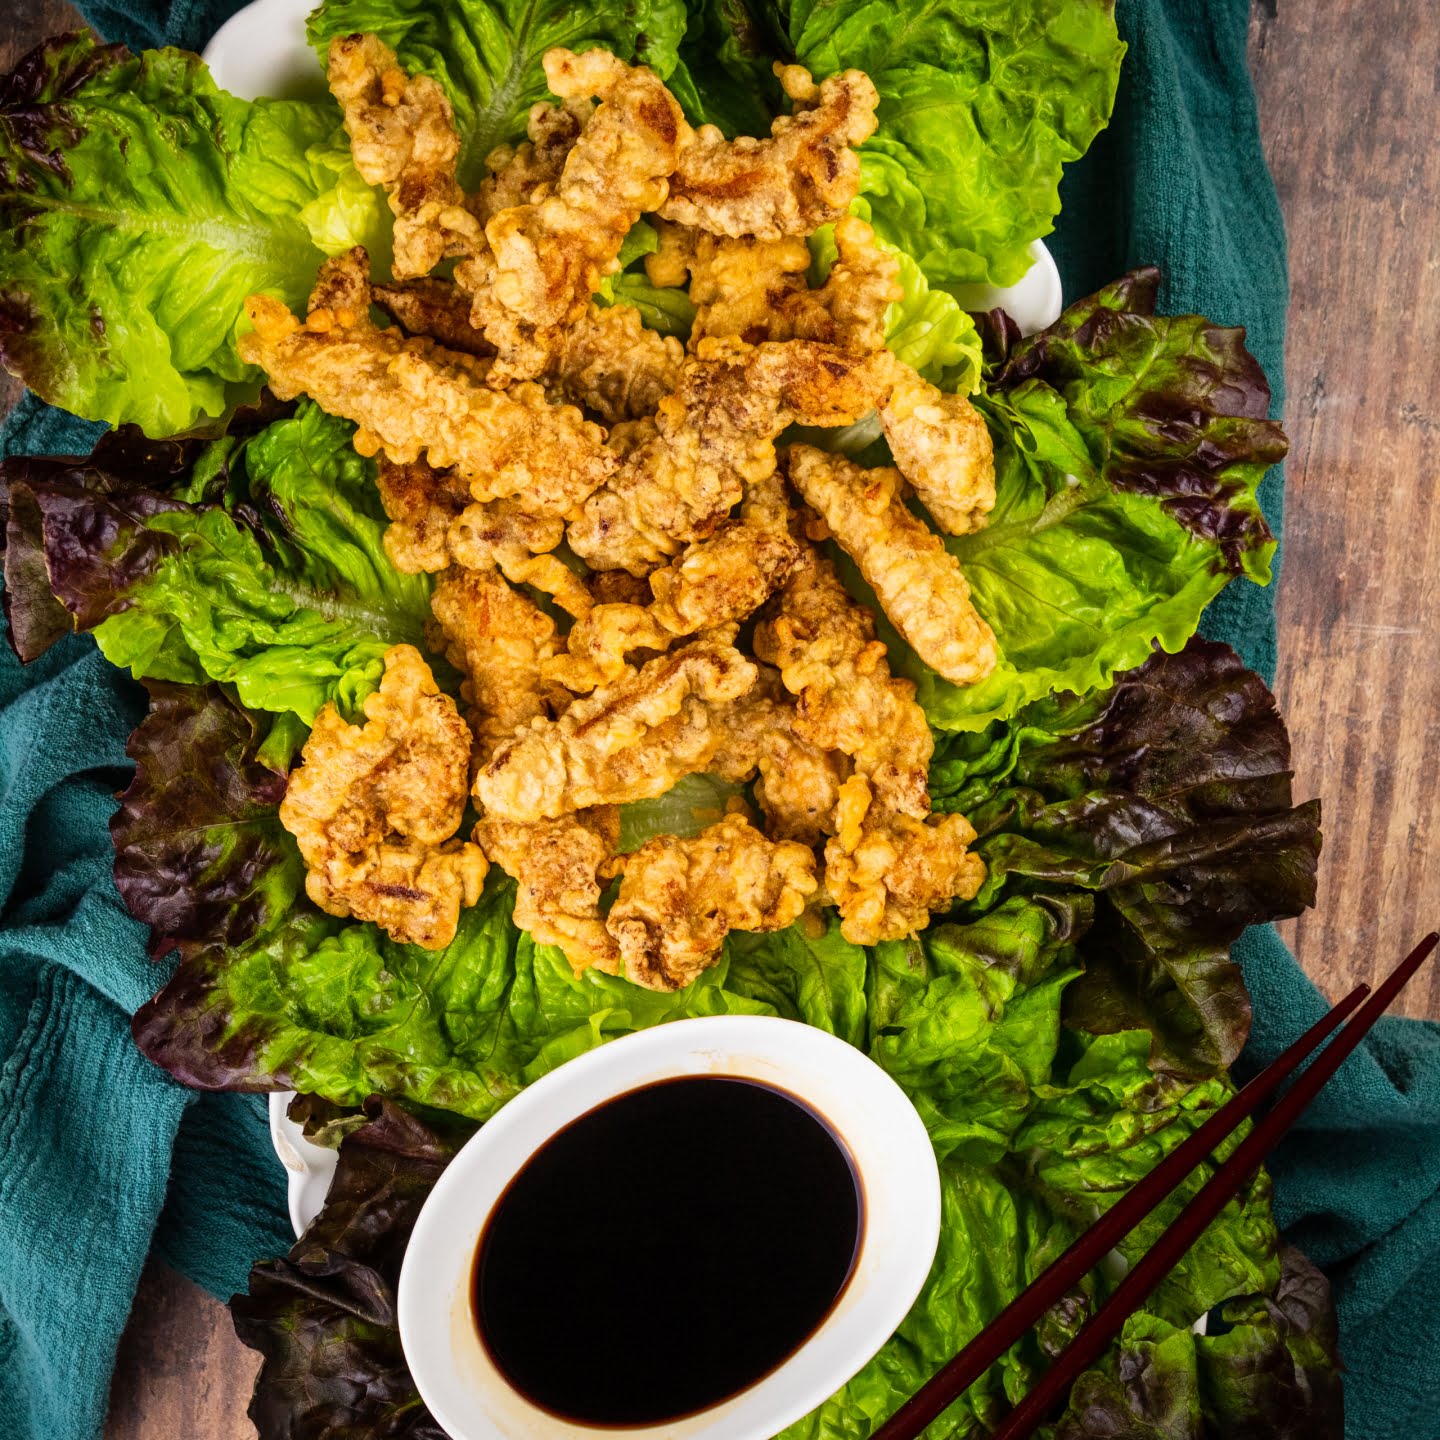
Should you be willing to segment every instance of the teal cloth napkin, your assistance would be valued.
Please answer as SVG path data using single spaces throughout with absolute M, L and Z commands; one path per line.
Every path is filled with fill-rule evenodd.
M 126 1018 L 161 980 L 112 886 L 107 821 L 127 772 L 123 740 L 141 712 L 137 689 L 76 638 L 24 670 L 0 652 L 0 1237 L 0 1429 L 20 1440 L 91 1440 L 101 1429 L 113 1356 L 148 1246 L 221 1298 L 244 1286 L 251 1259 L 281 1253 L 288 1241 L 281 1172 L 269 1151 L 262 1107 L 251 1097 L 195 1095 L 176 1086 L 133 1051 Z M 1071 296 L 1083 295 L 1138 262 L 1156 262 L 1166 271 L 1165 308 L 1247 325 L 1252 347 L 1279 388 L 1287 288 L 1282 221 L 1261 152 L 1245 54 L 1249 0 L 1120 0 L 1120 26 L 1130 46 L 1113 125 L 1065 179 L 1063 223 L 1051 241 Z M 1440 1130 L 1440 1025 L 1385 1020 L 1317 1102 L 1274 1163 L 1279 1221 L 1331 1277 L 1340 1309 L 1350 1440 L 1440 1440 Z M 1272 930 L 1252 930 L 1237 947 L 1255 1001 L 1256 1023 L 1242 1066 L 1259 1067 L 1313 1021 L 1325 1006 Z M 135 47 L 169 42 L 199 48 L 238 0 L 94 0 L 81 6 L 102 34 Z M 1204 626 L 1269 678 L 1275 665 L 1273 591 L 1237 583 L 1214 604 Z M 86 452 L 98 430 L 26 398 L 0 435 L 0 453 Z M 1261 489 L 1267 513 L 1279 531 L 1284 488 L 1277 469 Z

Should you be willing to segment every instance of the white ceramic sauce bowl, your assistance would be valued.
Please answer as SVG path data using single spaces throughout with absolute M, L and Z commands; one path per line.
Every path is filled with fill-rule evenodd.
M 940 1184 L 935 1157 L 920 1116 L 893 1080 L 858 1050 L 815 1027 L 772 1017 L 722 1016 L 678 1021 L 609 1042 L 533 1083 L 484 1126 L 452 1161 L 423 1207 L 408 1246 L 399 1283 L 399 1324 L 404 1353 L 424 1403 L 453 1440 L 577 1440 L 639 1436 L 664 1440 L 764 1440 L 811 1410 L 852 1377 L 894 1332 L 925 1283 L 935 1254 L 940 1224 Z M 508 1384 L 481 1343 L 472 1308 L 473 1265 L 482 1230 L 494 1206 L 526 1163 L 553 1134 L 610 1099 L 664 1079 L 707 1075 L 743 1077 L 787 1091 L 819 1112 L 849 1149 L 863 1190 L 863 1232 L 855 1269 L 841 1297 L 811 1337 L 787 1360 L 746 1390 L 708 1409 L 676 1420 L 634 1429 L 577 1424 L 540 1409 Z M 585 1336 L 567 1334 L 563 1306 L 556 1305 L 557 1364 L 568 1346 L 585 1344 Z M 576 1224 L 584 1224 L 584 1197 L 577 1197 Z

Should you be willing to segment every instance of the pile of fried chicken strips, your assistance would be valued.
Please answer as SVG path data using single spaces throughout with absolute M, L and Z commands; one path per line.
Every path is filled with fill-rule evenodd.
M 430 645 L 463 675 L 463 714 L 415 646 L 395 645 L 357 726 L 328 706 L 319 715 L 280 811 L 308 866 L 307 893 L 326 912 L 375 922 L 397 941 L 444 948 L 495 863 L 517 881 L 514 922 L 570 959 L 658 990 L 680 989 L 718 959 L 729 930 L 770 931 L 838 909 L 844 937 L 861 945 L 908 936 L 979 887 L 986 873 L 963 815 L 932 815 L 926 777 L 934 742 L 911 682 L 893 676 L 871 612 L 848 595 L 821 544 L 832 540 L 856 565 L 895 628 L 931 668 L 958 686 L 982 680 L 996 665 L 995 643 L 956 560 L 906 502 L 913 498 L 952 536 L 981 528 L 994 502 L 993 452 L 984 422 L 965 398 L 941 392 L 884 348 L 886 309 L 901 296 L 895 260 L 851 209 L 878 96 L 869 78 L 852 69 L 817 84 L 801 67 L 776 67 L 792 108 L 763 140 L 692 127 L 658 76 L 601 50 L 548 52 L 543 67 L 558 104 L 533 107 L 526 143 L 494 150 L 478 194 L 464 194 L 455 175 L 460 142 L 441 86 L 404 70 L 375 35 L 349 35 L 331 45 L 328 70 L 362 177 L 385 188 L 395 219 L 393 283 L 373 285 L 363 249 L 325 262 L 303 321 L 270 296 L 251 296 L 242 350 L 282 400 L 302 395 L 356 424 L 355 449 L 377 459 L 388 555 L 401 572 L 436 572 Z M 740 799 L 699 835 L 661 835 L 620 856 L 620 805 L 655 797 L 700 772 L 752 785 L 758 814 Z M 655 286 L 686 285 L 696 313 L 688 345 L 643 326 L 633 305 L 595 303 L 628 232 L 645 215 L 660 234 L 645 267 Z M 869 469 L 807 444 L 775 445 L 789 427 L 848 427 L 877 416 L 897 467 Z M 830 224 L 838 256 L 822 286 L 811 288 L 809 235 Z M 519 586 L 543 593 L 574 620 L 566 634 Z M 481 816 L 468 840 L 459 835 L 470 802 Z

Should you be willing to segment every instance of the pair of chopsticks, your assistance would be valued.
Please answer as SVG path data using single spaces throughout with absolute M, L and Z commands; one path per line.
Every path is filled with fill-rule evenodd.
M 1369 985 L 1358 986 L 1238 1093 L 1088 1229 L 1069 1249 L 872 1435 L 872 1440 L 914 1440 L 1175 1188 L 1181 1181 L 1248 1117 L 1365 1002 L 1353 1019 L 1255 1127 L 1124 1278 L 1049 1370 L 992 1434 L 991 1440 L 1024 1440 L 1043 1422 L 1080 1374 L 1097 1360 L 1122 1327 L 1254 1172 L 1440 941 L 1440 934 L 1430 933 L 1371 995 Z

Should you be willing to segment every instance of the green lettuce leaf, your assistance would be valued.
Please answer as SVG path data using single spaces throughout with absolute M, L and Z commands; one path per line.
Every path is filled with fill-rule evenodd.
M 1338 1370 L 1334 1316 L 1326 1279 L 1295 1249 L 1283 1251 L 1283 1274 L 1273 1293 L 1251 1296 L 1225 1307 L 1223 1333 L 1197 1336 L 1143 1311 L 1132 1317 L 1104 1365 L 1086 1372 L 1075 1382 L 1066 1412 L 1046 1440 L 1090 1440 L 1123 1436 L 1130 1440 L 1306 1440 L 1340 1440 L 1344 1433 L 1344 1406 Z
M 1154 1072 L 1149 1065 L 1149 1038 L 1143 1030 L 1097 1036 L 1067 1036 L 1065 1054 L 1079 1057 L 1039 1088 L 1015 1138 L 1015 1149 L 1034 1157 L 1026 1180 L 1051 1208 L 1083 1227 L 1094 1208 L 1107 1209 L 1234 1095 L 1230 1081 L 1220 1076 L 1192 1083 Z M 1278 1239 L 1270 1208 L 1270 1182 L 1263 1172 L 1243 1190 L 1171 1271 L 1147 1302 L 1147 1309 L 1176 1324 L 1187 1324 L 1232 1296 L 1269 1290 L 1278 1282 Z M 1198 1168 L 1116 1248 L 1132 1264 L 1151 1246 L 1244 1136 L 1243 1130 L 1218 1147 L 1213 1160 Z
M 638 269 L 607 278 L 594 298 L 598 305 L 625 304 L 633 306 L 640 312 L 642 321 L 648 328 L 686 340 L 689 336 L 696 311 L 685 290 L 672 287 L 658 287 L 650 283 L 643 271 Z
M 980 384 L 981 342 L 973 320 L 956 299 L 943 290 L 931 287 L 918 263 L 902 250 L 896 250 L 904 298 L 892 305 L 886 320 L 886 347 L 942 390 L 971 395 Z
M 385 205 L 355 174 L 333 102 L 243 101 L 218 90 L 197 55 L 169 48 L 133 57 L 122 46 L 104 46 L 80 31 L 43 43 L 0 84 L 0 361 L 45 399 L 87 419 L 139 424 L 149 435 L 170 435 L 216 419 L 259 393 L 259 372 L 241 363 L 234 347 L 246 295 L 265 291 L 299 307 L 325 254 L 376 241 L 388 228 Z
M 783 59 L 796 58 L 820 79 L 848 67 L 866 71 L 879 90 L 878 130 L 862 149 L 862 193 L 870 200 L 878 233 L 914 257 L 933 282 L 1014 284 L 1030 266 L 1026 245 L 1053 229 L 1062 167 L 1081 156 L 1111 115 L 1123 52 L 1109 0 L 933 0 L 896 6 L 887 0 L 764 0 L 755 7 L 761 30 L 784 37 Z
M 1118 490 L 1155 497 L 1189 532 L 1216 545 L 1227 571 L 1266 583 L 1275 543 L 1255 496 L 1266 469 L 1284 458 L 1288 445 L 1279 424 L 1268 419 L 1271 391 L 1259 364 L 1244 346 L 1244 329 L 1218 326 L 1198 316 L 1155 317 L 1161 272 L 1151 266 L 1136 271 L 1065 311 L 1055 324 L 1012 347 L 994 377 L 993 386 L 1006 391 L 1038 378 L 1063 394 L 1069 414 L 1108 483 Z
M 684 776 L 667 792 L 651 799 L 625 804 L 620 807 L 620 827 L 619 853 L 628 854 L 652 838 L 666 834 L 691 837 L 723 818 L 728 802 L 744 794 L 744 787 L 708 774 Z
M 947 391 L 969 395 L 979 387 L 983 358 L 982 342 L 973 317 L 946 291 L 932 286 L 924 271 L 910 255 L 881 238 L 880 247 L 896 256 L 903 295 L 887 312 L 885 335 L 887 348 L 937 386 Z M 811 284 L 822 285 L 837 257 L 833 226 L 826 225 L 809 237 L 812 259 Z M 868 222 L 873 222 L 873 208 L 862 198 L 852 203 L 851 212 Z
M 765 14 L 742 0 L 689 0 L 687 22 L 676 68 L 667 81 L 693 125 L 714 124 L 730 139 L 738 135 L 763 136 L 768 134 L 772 118 L 783 109 L 784 97 L 772 68 L 777 55 L 788 48 L 767 24 Z
M 132 914 L 153 928 L 152 952 L 162 955 L 178 944 L 236 945 L 281 923 L 303 890 L 305 869 L 294 841 L 280 823 L 277 808 L 285 792 L 287 771 L 305 736 L 291 716 L 275 719 L 241 707 L 221 686 L 179 685 L 150 681 L 150 711 L 126 747 L 137 768 L 111 822 L 117 888 Z
M 937 925 L 918 939 L 879 945 L 872 953 L 869 986 L 869 1054 L 905 1089 L 925 1122 L 938 1154 L 978 1164 L 994 1164 L 1005 1152 L 1030 1103 L 1032 1087 L 1048 1080 L 1060 1035 L 1061 992 L 1077 975 L 1071 925 L 1054 912 L 1019 898 L 1007 900 L 973 923 Z
M 446 86 L 462 142 L 458 174 L 463 188 L 473 192 L 485 175 L 484 158 L 496 146 L 525 139 L 527 114 L 534 104 L 550 98 L 541 61 L 546 51 L 559 45 L 577 51 L 603 46 L 625 60 L 648 64 L 664 79 L 672 71 L 685 25 L 684 0 L 596 0 L 580 6 L 561 0 L 323 0 L 307 21 L 307 34 L 325 63 L 331 39 L 357 32 L 375 33 L 395 51 L 403 68 L 429 75 Z
M 1000 892 L 1047 895 L 1076 888 L 1096 896 L 1095 922 L 1079 945 L 1086 972 L 1066 993 L 1068 1022 L 1094 1034 L 1145 1027 L 1154 1035 L 1151 1064 L 1161 1071 L 1205 1076 L 1230 1063 L 1243 1047 L 1251 1018 L 1248 995 L 1228 948 L 1247 925 L 1294 915 L 1314 902 L 1319 839 L 1319 802 L 1292 807 L 1289 739 L 1270 693 L 1226 646 L 1196 639 L 1175 657 L 1159 653 L 1100 697 L 1065 696 L 1039 703 L 985 735 L 958 735 L 939 748 L 930 775 L 935 807 L 967 813 L 981 837 L 977 848 L 991 871 L 974 905 L 984 910 Z
M 5 612 L 9 622 L 7 638 L 21 661 L 33 660 L 74 628 L 71 614 L 55 595 L 45 556 L 43 518 L 33 491 L 54 485 L 65 491 L 106 495 L 119 491 L 151 489 L 167 494 L 187 484 L 197 460 L 203 455 L 211 456 L 211 470 L 220 475 L 246 436 L 285 412 L 275 406 L 238 412 L 232 416 L 226 441 L 213 447 L 199 439 L 151 440 L 132 424 L 100 436 L 90 456 L 10 456 L 0 462 L 0 502 L 5 514 Z
M 727 989 L 763 1005 L 781 1017 L 806 1023 L 834 1034 L 856 1047 L 866 1044 L 868 962 L 867 951 L 844 939 L 833 918 L 825 925 L 796 924 L 774 934 L 733 932 L 727 943 L 728 968 Z
M 296 1089 L 352 1106 L 376 1092 L 480 1120 L 487 1118 L 526 1084 L 609 1038 L 682 1016 L 768 1012 L 767 1006 L 725 988 L 725 966 L 714 967 L 686 990 L 672 994 L 650 991 L 592 970 L 576 978 L 559 949 L 539 946 L 512 925 L 513 885 L 495 870 L 479 904 L 463 912 L 455 940 L 439 953 L 396 944 L 373 925 L 342 922 L 300 906 L 284 926 L 239 948 L 212 947 L 185 959 L 171 983 L 135 1016 L 134 1033 L 142 1051 L 189 1085 L 209 1089 Z
M 106 657 L 141 677 L 186 683 L 229 682 L 248 709 L 292 712 L 306 722 L 332 697 L 351 715 L 379 681 L 384 651 L 397 642 L 421 643 L 428 614 L 429 577 L 398 574 L 382 550 L 385 520 L 374 484 L 374 464 L 354 453 L 353 426 L 304 401 L 294 414 L 250 434 L 178 450 L 169 493 L 134 486 L 134 480 L 158 479 L 133 466 L 118 474 L 104 469 L 107 456 L 23 470 L 10 487 L 16 544 L 7 548 L 7 566 L 23 576 L 32 572 L 39 552 L 53 592 L 77 629 L 92 631 Z M 55 629 L 38 587 L 31 584 L 11 597 L 17 634 L 43 636 Z
M 1267 466 L 1284 455 L 1281 427 L 1263 418 L 1270 393 L 1238 330 L 1221 330 L 1198 317 L 1154 317 L 1155 272 L 1139 272 L 1068 308 L 1055 325 L 1022 343 L 1004 362 L 995 364 L 977 401 L 995 443 L 997 503 L 984 530 L 945 540 L 964 568 L 978 609 L 995 631 L 1001 658 L 991 677 L 971 687 L 956 687 L 930 670 L 882 619 L 879 624 L 895 667 L 914 681 L 932 727 L 942 730 L 974 729 L 1055 691 L 1088 693 L 1145 660 L 1154 645 L 1176 652 L 1194 631 L 1205 606 L 1236 572 L 1265 581 L 1274 544 L 1258 508 L 1255 491 Z M 861 599 L 874 600 L 852 566 L 844 566 L 847 582 Z

